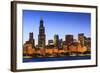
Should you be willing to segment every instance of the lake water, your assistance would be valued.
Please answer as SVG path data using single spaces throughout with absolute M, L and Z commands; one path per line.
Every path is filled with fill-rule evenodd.
M 91 56 L 69 56 L 65 57 L 46 57 L 42 58 L 44 57 L 40 58 L 23 58 L 23 62 L 39 62 L 52 61 L 60 61 L 67 60 L 65 61 L 70 60 L 82 60 L 91 59 Z

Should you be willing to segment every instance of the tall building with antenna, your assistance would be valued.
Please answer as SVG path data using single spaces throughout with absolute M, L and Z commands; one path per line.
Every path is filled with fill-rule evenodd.
M 39 29 L 38 42 L 38 47 L 40 48 L 44 48 L 46 44 L 46 39 L 45 32 L 45 28 L 43 24 L 44 24 L 43 18 L 41 18 L 40 23 Z

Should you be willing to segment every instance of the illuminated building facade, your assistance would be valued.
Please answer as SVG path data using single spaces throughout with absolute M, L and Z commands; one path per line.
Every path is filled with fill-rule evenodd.
M 59 47 L 59 37 L 56 33 L 54 36 L 54 45 L 55 47 Z
M 65 35 L 65 41 L 66 45 L 69 45 L 73 43 L 73 35 Z
M 38 47 L 40 48 L 44 48 L 46 43 L 45 40 L 46 42 L 45 30 L 45 28 L 43 24 L 43 19 L 41 19 L 40 22 L 39 30 L 38 41 Z
M 83 46 L 85 45 L 85 38 L 84 33 L 79 33 L 78 35 L 78 39 L 82 47 Z
M 53 40 L 48 40 L 48 45 L 54 45 Z
M 33 38 L 33 32 L 30 32 L 29 35 L 29 41 L 32 45 L 32 49 L 35 45 L 35 40 Z

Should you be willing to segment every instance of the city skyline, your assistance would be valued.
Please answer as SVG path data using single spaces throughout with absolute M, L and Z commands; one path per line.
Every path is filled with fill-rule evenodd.
M 24 38 L 23 36 L 23 43 L 29 39 L 28 36 L 29 36 L 29 32 L 33 32 L 36 45 L 38 42 L 39 26 L 40 21 L 41 17 L 43 18 L 45 30 L 46 38 L 46 45 L 48 41 L 48 40 L 53 39 L 54 39 L 54 35 L 57 34 L 58 34 L 60 39 L 61 37 L 64 41 L 65 35 L 70 34 L 74 35 L 74 38 L 77 37 L 78 33 L 83 33 L 87 36 L 90 37 L 91 33 L 90 35 L 90 21 L 91 23 L 90 19 L 91 17 L 90 13 L 83 13 L 67 12 L 57 12 L 45 11 L 41 11 L 27 10 L 23 10 L 23 32 L 24 30 L 23 34 Z M 74 24 L 74 29 L 73 27 Z M 81 29 L 79 28 L 82 27 Z

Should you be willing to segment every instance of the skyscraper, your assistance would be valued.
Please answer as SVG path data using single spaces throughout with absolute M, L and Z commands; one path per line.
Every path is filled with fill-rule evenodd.
M 89 37 L 85 37 L 84 45 L 86 46 L 88 51 L 91 49 L 91 38 Z
M 69 45 L 73 43 L 73 35 L 65 35 L 65 41 L 66 45 Z
M 59 39 L 59 48 L 61 48 L 62 50 L 63 46 L 63 40 L 61 39 Z
M 54 45 L 53 40 L 48 40 L 48 45 Z
M 54 36 L 54 45 L 55 47 L 59 47 L 59 37 L 56 33 Z
M 46 37 L 45 34 L 45 28 L 43 24 L 44 23 L 42 18 L 41 17 L 39 29 L 38 42 L 38 47 L 40 48 L 44 48 L 45 46 Z
M 32 45 L 32 49 L 35 45 L 35 41 L 33 37 L 33 32 L 30 32 L 29 35 L 29 41 Z
M 82 47 L 83 46 L 85 45 L 85 38 L 84 33 L 79 33 L 78 35 L 78 39 Z

